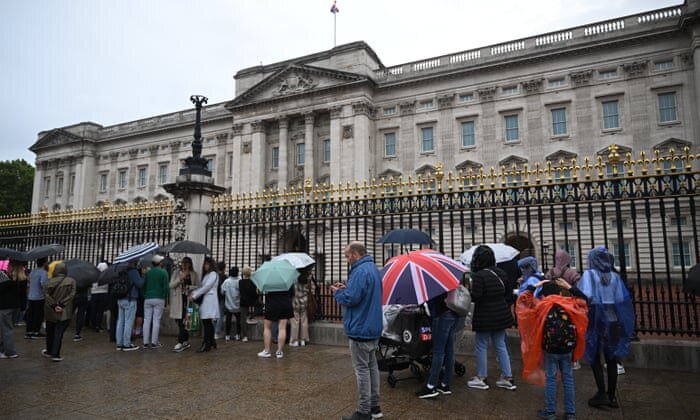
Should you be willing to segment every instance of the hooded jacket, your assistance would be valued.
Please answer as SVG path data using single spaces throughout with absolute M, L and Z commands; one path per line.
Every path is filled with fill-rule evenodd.
M 44 309 L 46 322 L 55 322 L 70 320 L 73 312 L 73 302 L 76 292 L 76 284 L 74 279 L 67 276 L 67 270 L 64 262 L 57 262 L 53 267 L 53 275 L 44 286 L 45 302 Z M 63 307 L 63 311 L 59 313 L 54 311 L 57 306 Z
M 368 340 L 378 339 L 381 335 L 383 326 L 382 315 L 382 286 L 380 274 L 371 256 L 365 255 L 351 265 L 351 270 L 345 289 L 340 289 L 335 292 L 335 300 L 344 307 L 344 328 L 346 335 L 350 338 Z
M 548 271 L 545 276 L 545 279 L 550 280 L 554 280 L 557 278 L 563 278 L 568 283 L 573 286 L 580 280 L 580 276 L 575 268 L 570 267 L 571 259 L 570 255 L 564 249 L 558 249 L 555 254 L 555 266 Z

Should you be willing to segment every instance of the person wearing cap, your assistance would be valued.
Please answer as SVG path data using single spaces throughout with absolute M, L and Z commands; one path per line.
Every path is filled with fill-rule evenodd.
M 108 290 L 109 292 L 109 284 L 105 284 L 101 285 L 96 282 L 94 282 L 90 291 L 91 295 L 89 309 L 90 326 L 93 327 L 96 332 L 100 332 L 101 329 L 104 311 L 107 309 L 109 301 Z M 108 264 L 105 262 L 101 262 L 96 266 L 101 273 L 108 268 Z
M 169 294 L 169 277 L 166 270 L 161 267 L 164 257 L 160 255 L 153 255 L 152 262 L 153 267 L 147 272 L 144 285 L 144 311 L 143 344 L 144 348 L 157 348 L 162 347 L 158 339 L 160 323 L 165 304 L 165 300 Z

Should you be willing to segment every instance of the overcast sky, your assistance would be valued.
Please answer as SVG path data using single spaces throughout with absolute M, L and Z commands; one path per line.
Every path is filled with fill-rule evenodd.
M 260 64 L 267 64 L 328 49 L 333 46 L 333 18 L 330 0 L 2 0 L 0 4 L 0 128 L 1 160 L 22 158 L 34 164 L 34 154 L 26 149 L 34 143 L 38 132 L 83 121 L 109 125 L 188 108 L 190 94 L 204 94 L 213 103 L 233 99 L 233 75 L 240 69 Z M 502 0 L 498 1 L 454 0 L 338 0 L 337 44 L 363 40 L 373 48 L 385 65 L 389 66 L 683 3 L 682 0 Z

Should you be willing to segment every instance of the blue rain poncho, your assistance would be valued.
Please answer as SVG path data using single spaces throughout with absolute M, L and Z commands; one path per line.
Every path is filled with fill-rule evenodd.
M 589 322 L 586 337 L 586 351 L 584 357 L 588 363 L 592 363 L 598 353 L 602 350 L 608 358 L 613 358 L 619 360 L 625 357 L 629 352 L 631 337 L 634 331 L 635 321 L 635 316 L 631 298 L 620 276 L 612 270 L 612 262 L 606 247 L 597 247 L 590 251 L 588 258 L 588 265 L 589 269 L 585 271 L 578 285 L 580 290 L 589 298 L 588 314 Z
M 520 296 L 530 286 L 534 286 L 539 282 L 544 279 L 544 274 L 539 271 L 537 261 L 534 257 L 531 256 L 520 259 L 518 262 L 518 266 L 522 273 L 523 280 L 518 290 L 517 295 Z M 534 295 L 537 298 L 541 298 L 542 288 L 541 286 L 536 288 Z

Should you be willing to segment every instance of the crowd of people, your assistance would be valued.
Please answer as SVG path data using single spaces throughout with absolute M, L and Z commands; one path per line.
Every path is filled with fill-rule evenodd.
M 118 351 L 129 352 L 141 348 L 133 340 L 140 336 L 143 348 L 160 348 L 160 325 L 165 309 L 178 326 L 177 343 L 172 350 L 181 352 L 191 347 L 190 336 L 193 325 L 193 309 L 197 307 L 202 330 L 201 353 L 217 349 L 217 339 L 249 341 L 250 310 L 264 300 L 263 350 L 257 354 L 262 358 L 283 358 L 287 334 L 287 321 L 291 320 L 290 347 L 304 346 L 310 341 L 308 328 L 310 297 L 314 295 L 313 269 L 301 269 L 296 284 L 287 291 L 260 293 L 251 279 L 252 267 L 231 267 L 226 274 L 225 265 L 208 257 L 204 259 L 200 277 L 190 257 L 184 257 L 171 269 L 169 257 L 156 254 L 145 264 L 136 259 L 126 263 L 106 285 L 95 281 L 89 288 L 79 288 L 62 261 L 36 260 L 36 268 L 27 273 L 26 264 L 15 260 L 0 268 L 0 358 L 18 358 L 12 335 L 13 327 L 25 323 L 25 339 L 44 339 L 46 343 L 42 356 L 62 362 L 61 348 L 64 334 L 75 316 L 74 341 L 82 341 L 81 331 L 86 325 L 98 332 L 103 330 L 104 312 L 110 312 L 107 328 Z M 612 255 L 602 246 L 589 252 L 587 269 L 581 274 L 570 266 L 570 256 L 563 250 L 557 251 L 553 268 L 544 273 L 539 270 L 537 260 L 529 256 L 518 261 L 519 278 L 497 266 L 493 250 L 484 244 L 474 251 L 465 282 L 474 304 L 470 322 L 475 335 L 476 373 L 466 382 L 469 388 L 487 391 L 490 387 L 487 366 L 489 342 L 493 345 L 500 372 L 494 383 L 496 387 L 513 391 L 517 389 L 508 351 L 506 331 L 516 324 L 520 331 L 524 380 L 545 386 L 545 407 L 537 413 L 540 418 L 556 419 L 556 394 L 558 375 L 563 383 L 566 419 L 575 418 L 573 369 L 582 357 L 591 367 L 598 391 L 588 402 L 592 407 L 618 407 L 616 395 L 618 365 L 628 352 L 634 327 L 634 316 L 630 296 L 620 276 L 615 272 Z M 331 285 L 334 298 L 343 308 L 343 323 L 357 380 L 359 402 L 357 410 L 344 419 L 381 418 L 377 352 L 382 329 L 382 282 L 378 269 L 362 243 L 352 242 L 343 250 L 350 269 L 348 280 Z M 415 394 L 422 399 L 450 394 L 454 368 L 456 333 L 465 327 L 465 318 L 448 307 L 445 293 L 428 300 L 427 306 L 432 322 L 432 363 L 425 385 Z M 101 273 L 110 267 L 104 261 L 96 267 Z

